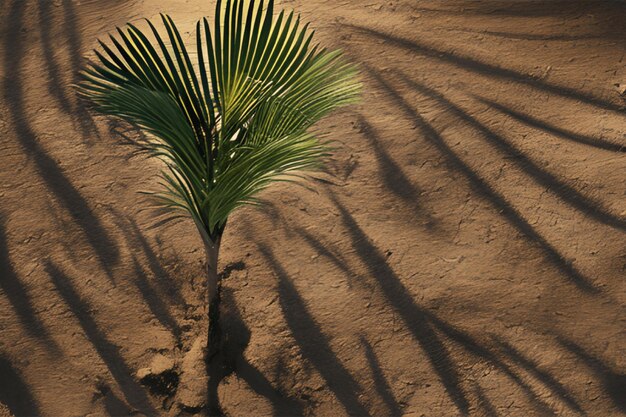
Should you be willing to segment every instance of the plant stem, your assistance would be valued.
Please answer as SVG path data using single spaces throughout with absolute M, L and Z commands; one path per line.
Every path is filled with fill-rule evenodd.
M 219 236 L 214 243 L 206 245 L 207 261 L 208 332 L 207 341 L 206 359 L 207 375 L 207 408 L 209 416 L 219 416 L 223 415 L 219 402 L 218 393 L 218 388 L 222 375 L 222 356 L 221 352 L 222 344 L 222 335 L 220 321 L 221 283 L 219 282 L 218 267 L 218 260 L 220 241 Z

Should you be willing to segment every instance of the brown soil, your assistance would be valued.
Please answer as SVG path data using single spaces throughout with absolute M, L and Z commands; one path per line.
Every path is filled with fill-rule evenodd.
M 338 148 L 325 173 L 319 174 L 307 186 L 277 185 L 262 196 L 270 203 L 262 210 L 243 209 L 231 219 L 223 247 L 230 371 L 219 388 L 224 411 L 233 416 L 288 415 L 526 416 L 617 416 L 626 413 L 626 243 L 626 164 L 622 88 L 625 83 L 626 5 L 623 1 L 447 0 L 360 1 L 284 0 L 314 23 L 322 43 L 343 49 L 362 67 L 366 90 L 361 104 L 331 117 L 319 126 L 320 132 L 337 141 Z M 76 101 L 69 84 L 97 38 L 125 22 L 168 12 L 189 32 L 197 18 L 212 11 L 214 3 L 200 0 L 1 0 L 0 213 L 0 415 L 30 416 L 177 415 L 179 407 L 173 397 L 152 392 L 135 375 L 159 353 L 179 363 L 203 330 L 203 249 L 190 221 L 157 225 L 140 190 L 154 188 L 157 165 L 133 154 L 127 140 L 137 134 L 122 125 L 89 116 Z

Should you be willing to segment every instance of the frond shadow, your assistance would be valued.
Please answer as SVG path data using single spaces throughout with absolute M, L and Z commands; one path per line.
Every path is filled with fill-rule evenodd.
M 357 120 L 360 127 L 362 135 L 368 140 L 377 158 L 379 168 L 383 182 L 387 189 L 411 207 L 417 218 L 423 218 L 427 229 L 432 231 L 437 227 L 438 221 L 423 206 L 420 200 L 420 196 L 422 192 L 407 176 L 399 165 L 394 161 L 385 148 L 373 126 L 363 116 L 359 116 Z
M 622 106 L 610 102 L 572 88 L 551 83 L 514 70 L 500 67 L 496 65 L 483 62 L 469 56 L 444 51 L 417 41 L 394 35 L 358 25 L 346 25 L 357 32 L 369 37 L 383 40 L 396 47 L 408 50 L 417 54 L 442 61 L 453 65 L 459 68 L 468 70 L 488 76 L 522 84 L 562 97 L 577 100 L 583 103 L 603 109 L 618 112 L 623 110 Z
M 359 257 L 368 269 L 369 275 L 376 280 L 390 306 L 395 309 L 424 351 L 450 398 L 462 415 L 468 415 L 470 411 L 469 392 L 462 381 L 459 369 L 447 347 L 448 342 L 453 342 L 472 355 L 492 365 L 506 376 L 516 385 L 520 387 L 536 409 L 544 415 L 555 415 L 555 411 L 543 400 L 523 378 L 490 349 L 474 338 L 451 325 L 416 303 L 408 290 L 388 264 L 386 258 L 373 243 L 338 199 L 331 192 L 331 198 L 340 212 L 343 224 Z M 568 395 L 561 398 L 566 402 L 572 397 Z M 514 363 L 516 358 L 504 354 Z M 554 392 L 561 397 L 562 392 Z
M 48 84 L 48 90 L 63 112 L 69 115 L 78 123 L 84 138 L 99 134 L 93 120 L 81 102 L 73 97 L 73 91 L 69 83 L 76 82 L 82 63 L 82 41 L 75 7 L 71 0 L 62 0 L 61 4 L 62 14 L 58 17 L 56 12 L 58 8 L 53 6 L 52 2 L 45 0 L 38 0 L 37 4 L 38 10 L 38 25 L 41 35 L 40 40 Z M 67 43 L 69 59 L 67 61 L 68 65 L 63 65 L 55 53 L 59 48 L 58 42 L 64 40 L 54 39 L 53 32 L 54 25 L 63 27 L 62 33 Z M 65 81 L 67 75 L 69 82 Z
M 573 187 L 562 181 L 555 175 L 543 169 L 518 149 L 508 140 L 493 131 L 436 91 L 407 77 L 405 73 L 399 73 L 401 80 L 416 91 L 439 102 L 448 111 L 466 123 L 480 133 L 484 139 L 512 158 L 515 163 L 525 172 L 539 183 L 554 193 L 561 199 L 597 221 L 620 230 L 626 231 L 626 222 L 609 212 L 598 203 L 583 195 Z
M 234 372 L 238 377 L 245 381 L 254 392 L 264 397 L 271 403 L 275 416 L 304 416 L 303 406 L 298 399 L 291 397 L 281 389 L 275 387 L 273 383 L 268 380 L 266 376 L 247 359 L 244 354 L 250 340 L 251 333 L 242 318 L 233 293 L 227 287 L 223 291 L 225 311 L 222 312 L 223 327 L 226 335 L 225 350 L 227 356 L 224 375 L 228 375 Z
M 83 299 L 73 287 L 72 279 L 51 262 L 47 262 L 46 269 L 58 293 L 63 299 L 77 320 L 84 333 L 106 365 L 111 375 L 122 391 L 126 400 L 131 406 L 147 415 L 159 415 L 152 405 L 144 388 L 132 377 L 133 372 L 121 355 L 120 348 L 111 342 L 97 324 L 90 312 L 92 308 L 88 302 Z
M 474 387 L 475 394 L 478 402 L 478 406 L 482 409 L 484 413 L 484 417 L 498 417 L 498 413 L 496 408 L 491 402 L 479 384 L 475 384 Z
M 413 121 L 420 130 L 424 138 L 434 146 L 450 163 L 452 167 L 464 175 L 473 189 L 493 205 L 510 223 L 531 240 L 537 243 L 542 249 L 547 259 L 560 269 L 570 282 L 585 292 L 591 294 L 597 294 L 601 291 L 586 277 L 560 254 L 558 250 L 536 231 L 533 227 L 513 206 L 510 202 L 490 185 L 457 155 L 455 151 L 448 146 L 441 136 L 388 81 L 370 67 L 363 65 L 366 70 L 384 89 L 389 98 L 393 101 L 409 120 Z
M 0 213 L 0 271 L 2 276 L 0 278 L 0 288 L 8 299 L 16 314 L 23 326 L 23 330 L 31 336 L 36 338 L 44 342 L 47 349 L 55 355 L 60 355 L 60 349 L 39 317 L 32 303 L 31 298 L 27 289 L 21 281 L 17 273 L 14 268 L 10 258 L 4 214 Z
M 379 287 L 392 308 L 400 315 L 416 340 L 426 354 L 429 361 L 451 400 L 463 415 L 469 414 L 469 401 L 462 384 L 460 376 L 449 351 L 433 327 L 422 308 L 417 305 L 408 291 L 402 284 L 389 266 L 385 257 L 377 248 L 370 243 L 369 239 L 343 205 L 342 205 L 332 193 L 331 198 L 338 209 L 344 227 L 347 231 L 358 256 L 364 263 L 370 275 L 376 279 Z
M 126 216 L 112 208 L 113 220 L 118 228 L 122 233 L 127 244 L 130 250 L 137 256 L 144 259 L 158 289 L 160 294 L 164 295 L 172 303 L 179 306 L 183 306 L 186 304 L 181 291 L 181 283 L 164 268 L 161 261 L 149 242 L 140 229 L 136 221 L 130 217 Z
M 626 413 L 626 374 L 622 372 L 617 371 L 612 367 L 604 363 L 602 360 L 590 353 L 580 345 L 563 336 L 557 335 L 557 342 L 566 350 L 573 354 L 595 373 L 602 383 L 605 393 L 610 397 L 614 404 L 621 413 Z
M 603 7 L 608 12 L 618 12 L 623 5 L 623 0 L 482 0 L 478 2 L 463 0 L 452 1 L 448 0 L 444 5 L 449 9 L 438 9 L 426 7 L 420 7 L 413 9 L 417 11 L 432 12 L 444 14 L 459 15 L 488 15 L 496 17 L 512 17 L 529 18 L 552 17 L 563 17 L 567 15 L 578 15 L 601 11 Z M 614 5 L 614 9 L 607 7 Z
M 463 30 L 463 32 L 470 33 L 481 34 L 508 39 L 532 41 L 562 41 L 566 42 L 571 41 L 585 40 L 616 39 L 622 38 L 624 36 L 610 32 L 598 34 L 579 34 L 575 35 L 567 34 L 543 34 L 529 33 L 509 32 L 485 30 Z
M 572 142 L 587 145 L 596 148 L 616 152 L 626 152 L 626 144 L 619 144 L 600 138 L 591 137 L 579 134 L 557 127 L 539 119 L 504 106 L 496 102 L 477 95 L 473 95 L 477 100 L 485 104 L 518 121 L 531 127 Z
M 103 269 L 112 277 L 112 266 L 119 260 L 119 253 L 116 243 L 106 230 L 102 222 L 93 211 L 86 200 L 65 174 L 54 159 L 45 150 L 41 145 L 28 120 L 28 116 L 25 108 L 24 91 L 21 68 L 24 51 L 24 47 L 21 34 L 21 29 L 26 2 L 19 0 L 15 0 L 10 7 L 7 18 L 4 50 L 13 52 L 4 58 L 4 69 L 5 77 L 2 86 L 2 91 L 9 113 L 9 119 L 14 129 L 17 138 L 21 146 L 32 159 L 41 179 L 64 207 L 83 232 L 90 245 L 94 250 Z
M 403 411 L 395 398 L 387 380 L 384 375 L 384 374 L 374 350 L 368 341 L 364 336 L 360 337 L 361 344 L 364 348 L 366 357 L 371 373 L 372 373 L 375 387 L 378 394 L 385 404 L 387 408 L 387 416 L 399 416 L 403 415 Z
M 7 406 L 10 412 L 16 416 L 40 416 L 41 412 L 38 401 L 34 397 L 30 389 L 18 370 L 14 368 L 9 360 L 0 353 L 0 404 Z
M 279 280 L 279 295 L 280 305 L 288 325 L 294 338 L 298 344 L 305 359 L 315 367 L 349 415 L 360 416 L 370 416 L 369 412 L 361 403 L 359 399 L 359 393 L 363 391 L 359 384 L 336 356 L 332 350 L 327 338 L 309 311 L 304 301 L 285 270 L 275 256 L 269 246 L 262 244 L 258 248 Z
M 38 0 L 39 28 L 41 35 L 41 43 L 43 56 L 46 66 L 46 75 L 48 79 L 48 89 L 51 95 L 55 98 L 62 110 L 66 113 L 72 112 L 72 103 L 63 84 L 62 74 L 62 70 L 54 54 L 55 46 L 53 43 L 52 24 L 53 23 L 52 16 L 53 3 L 47 0 Z
M 356 276 L 355 274 L 348 265 L 346 260 L 338 253 L 340 252 L 329 249 L 329 244 L 325 242 L 323 243 L 316 237 L 304 228 L 296 226 L 294 230 L 297 233 L 321 256 L 327 259 L 343 272 L 348 279 L 348 283 L 352 284 Z
M 532 375 L 539 380 L 561 399 L 565 403 L 573 410 L 580 414 L 585 414 L 579 403 L 576 400 L 560 382 L 548 372 L 541 369 L 537 363 L 531 359 L 524 356 L 520 351 L 510 344 L 497 336 L 495 339 L 498 346 L 503 350 L 507 357 L 511 358 L 514 362 L 526 370 Z
M 146 276 L 142 268 L 137 259 L 133 257 L 133 266 L 135 278 L 135 284 L 142 296 L 151 312 L 164 327 L 171 331 L 178 343 L 180 343 L 181 331 L 177 321 L 170 312 L 168 306 L 164 303 L 160 293 L 153 286 Z

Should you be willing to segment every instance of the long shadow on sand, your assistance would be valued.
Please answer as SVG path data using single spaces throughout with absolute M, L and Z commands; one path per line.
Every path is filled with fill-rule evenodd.
M 388 381 L 385 377 L 377 356 L 373 348 L 365 337 L 361 336 L 360 341 L 365 350 L 365 353 L 369 368 L 373 376 L 374 384 L 377 392 L 379 396 L 383 401 L 387 408 L 387 416 L 399 416 L 403 415 L 403 411 L 394 396 Z
M 172 333 L 177 342 L 180 342 L 181 332 L 180 328 L 175 318 L 170 312 L 169 306 L 165 303 L 164 303 L 160 292 L 154 287 L 136 258 L 134 256 L 132 260 L 135 278 L 135 284 L 146 304 L 156 319 L 166 328 Z
M 75 98 L 70 83 L 74 83 L 78 80 L 78 76 L 82 63 L 82 41 L 79 29 L 79 23 L 74 4 L 71 0 L 62 0 L 59 8 L 48 0 L 38 0 L 37 4 L 39 17 L 38 24 L 43 59 L 46 69 L 45 74 L 48 80 L 48 90 L 63 112 L 70 116 L 73 120 L 77 121 L 84 137 L 98 135 L 96 127 L 91 117 L 84 107 L 83 103 Z M 58 57 L 59 50 L 66 45 L 69 58 L 64 61 Z M 58 33 L 64 36 L 60 39 L 54 39 L 53 27 L 60 27 L 64 29 Z M 61 13 L 57 13 L 60 9 Z
M 578 35 L 560 34 L 540 34 L 528 33 L 508 32 L 484 30 L 463 30 L 463 32 L 472 33 L 497 37 L 508 39 L 534 41 L 576 41 L 583 40 L 620 39 L 624 35 L 607 32 L 598 34 L 582 34 Z
M 171 312 L 171 305 L 182 307 L 186 304 L 181 291 L 179 279 L 171 275 L 164 267 L 147 239 L 141 231 L 135 220 L 124 216 L 116 210 L 112 210 L 113 220 L 123 235 L 127 245 L 132 253 L 132 262 L 135 279 L 134 283 L 141 294 L 146 304 L 153 314 L 162 325 L 171 331 L 176 340 L 180 342 L 181 330 L 175 318 Z M 143 258 L 148 267 L 146 271 L 140 262 Z
M 3 57 L 5 78 L 2 84 L 2 92 L 8 108 L 10 121 L 19 142 L 22 147 L 31 158 L 39 172 L 40 177 L 72 217 L 74 221 L 82 230 L 87 240 L 94 250 L 103 269 L 111 276 L 112 272 L 111 267 L 119 260 L 119 253 L 116 243 L 108 233 L 101 221 L 94 213 L 85 199 L 67 177 L 57 163 L 45 150 L 39 142 L 36 134 L 29 123 L 24 96 L 24 81 L 22 77 L 22 58 L 26 49 L 23 43 L 21 30 L 26 2 L 19 0 L 14 0 L 11 5 L 6 20 L 6 31 L 4 45 L 4 51 L 11 51 Z
M 385 187 L 407 204 L 413 210 L 415 217 L 424 219 L 426 226 L 430 231 L 437 227 L 437 221 L 432 215 L 420 202 L 420 197 L 421 191 L 407 176 L 402 169 L 393 159 L 386 150 L 373 126 L 362 116 L 358 116 L 358 124 L 361 129 L 361 133 L 369 142 L 376 156 L 383 183 Z
M 626 231 L 626 221 L 607 211 L 601 204 L 590 199 L 571 186 L 561 180 L 556 176 L 545 170 L 527 156 L 504 137 L 494 132 L 437 91 L 411 79 L 403 73 L 399 73 L 401 80 L 416 91 L 435 100 L 449 112 L 480 133 L 482 137 L 508 156 L 527 174 L 555 194 L 561 199 L 597 221 L 617 229 Z
M 454 404 L 463 415 L 469 415 L 469 403 L 468 390 L 463 381 L 458 367 L 446 346 L 448 342 L 453 342 L 475 357 L 488 363 L 496 368 L 522 390 L 541 415 L 555 415 L 554 411 L 513 368 L 504 361 L 501 356 L 539 378 L 551 392 L 575 411 L 582 411 L 580 406 L 569 392 L 551 376 L 537 367 L 532 361 L 521 362 L 520 357 L 503 350 L 497 354 L 478 340 L 449 324 L 426 309 L 418 305 L 400 279 L 388 264 L 385 256 L 372 242 L 348 211 L 331 192 L 331 198 L 339 211 L 343 225 L 347 231 L 357 255 L 367 268 L 370 276 L 374 278 L 388 303 L 400 316 L 426 354 L 433 368 Z
M 385 92 L 408 119 L 413 121 L 420 130 L 424 138 L 434 146 L 451 164 L 454 168 L 466 177 L 471 187 L 488 201 L 514 226 L 522 233 L 541 247 L 547 259 L 560 269 L 569 281 L 585 292 L 592 294 L 599 294 L 599 289 L 594 284 L 560 254 L 558 250 L 553 246 L 542 236 L 535 229 L 510 202 L 490 185 L 477 173 L 457 155 L 455 151 L 448 146 L 441 136 L 414 108 L 391 83 L 370 67 L 363 65 L 370 76 L 383 87 Z
M 65 113 L 70 113 L 73 107 L 72 101 L 69 97 L 63 81 L 63 71 L 55 54 L 55 46 L 52 31 L 54 22 L 52 18 L 52 12 L 55 7 L 53 3 L 47 0 L 38 0 L 39 25 L 38 25 L 41 35 L 41 44 L 43 57 L 46 64 L 46 72 L 48 89 L 52 97 L 54 97 L 58 104 Z
M 46 269 L 58 293 L 65 302 L 79 323 L 86 336 L 106 365 L 110 373 L 122 391 L 126 400 L 131 406 L 147 415 L 159 415 L 152 405 L 145 390 L 133 377 L 133 372 L 121 355 L 120 348 L 108 340 L 107 336 L 101 331 L 90 312 L 92 309 L 89 303 L 83 299 L 73 287 L 71 278 L 64 273 L 52 263 L 48 261 Z
M 295 398 L 291 397 L 281 389 L 276 387 L 268 380 L 264 374 L 246 359 L 244 354 L 250 340 L 251 333 L 242 318 L 233 294 L 228 288 L 223 288 L 223 306 L 222 317 L 224 336 L 224 351 L 226 352 L 224 377 L 234 372 L 240 378 L 245 381 L 254 392 L 264 397 L 271 403 L 274 416 L 304 416 L 303 404 Z M 222 273 L 223 277 L 227 276 L 229 272 L 225 269 Z M 235 263 L 234 268 L 239 267 Z
M 360 402 L 358 396 L 362 389 L 358 383 L 335 355 L 325 335 L 309 311 L 306 304 L 293 284 L 290 277 L 274 255 L 270 247 L 265 245 L 259 245 L 259 249 L 279 280 L 279 299 L 282 310 L 288 325 L 294 338 L 298 344 L 304 358 L 315 367 L 349 415 L 360 416 L 366 416 L 370 415 L 367 409 Z
M 448 0 L 441 4 L 448 8 L 446 9 L 427 7 L 415 7 L 415 11 L 431 12 L 445 14 L 466 16 L 471 15 L 488 15 L 496 17 L 517 17 L 521 18 L 550 17 L 563 17 L 569 15 L 583 15 L 603 12 L 608 15 L 617 14 L 625 9 L 623 0 L 483 0 L 479 1 L 457 0 Z
M 375 277 L 386 299 L 402 318 L 420 346 L 426 354 L 434 370 L 449 396 L 463 416 L 469 414 L 469 402 L 463 389 L 460 376 L 448 349 L 436 332 L 423 310 L 419 307 L 388 265 L 384 256 L 371 244 L 366 236 L 346 209 L 334 197 L 333 202 L 339 210 L 342 222 L 349 234 L 357 254 L 366 264 L 371 276 Z
M 622 112 L 622 107 L 610 102 L 569 87 L 553 84 L 516 71 L 480 61 L 469 56 L 444 51 L 417 41 L 379 31 L 366 27 L 354 25 L 346 25 L 355 31 L 368 37 L 383 40 L 393 46 L 401 48 L 417 54 L 442 61 L 456 66 L 461 69 L 469 70 L 487 76 L 501 79 L 508 82 L 512 81 L 522 84 L 559 96 L 576 100 L 600 108 L 617 112 Z
M 566 140 L 600 149 L 616 152 L 626 152 L 626 143 L 620 144 L 605 139 L 592 137 L 575 133 L 558 127 L 524 113 L 517 111 L 491 100 L 479 96 L 475 96 L 476 99 L 510 117 L 532 128 L 540 130 L 552 135 Z
M 41 412 L 39 408 L 38 403 L 30 391 L 28 386 L 17 370 L 13 368 L 10 361 L 0 353 L 0 404 L 6 405 L 15 417 L 25 417 L 40 416 Z
M 567 338 L 559 335 L 556 340 L 563 348 L 574 355 L 595 373 L 603 386 L 603 390 L 611 399 L 621 413 L 626 413 L 626 374 L 618 372 L 578 344 Z
M 11 262 L 7 240 L 4 215 L 0 212 L 0 288 L 8 299 L 23 326 L 23 329 L 30 335 L 43 341 L 48 349 L 55 354 L 60 354 L 59 347 L 49 334 L 48 330 L 38 316 L 32 304 L 30 296 L 27 289 L 21 281 Z
M 181 307 L 185 305 L 185 301 L 181 291 L 181 286 L 180 282 L 176 277 L 171 275 L 163 266 L 161 261 L 145 236 L 141 231 L 136 221 L 131 218 L 123 218 L 118 212 L 114 210 L 114 221 L 122 233 L 131 250 L 135 252 L 137 256 L 143 258 L 147 263 L 150 272 L 154 278 L 154 282 L 162 295 L 169 299 L 170 302 Z

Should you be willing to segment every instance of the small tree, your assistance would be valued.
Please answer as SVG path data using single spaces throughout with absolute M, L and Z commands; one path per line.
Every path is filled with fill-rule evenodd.
M 132 24 L 117 30 L 117 37 L 110 36 L 111 47 L 100 41 L 102 52 L 94 51 L 98 59 L 83 70 L 77 92 L 92 104 L 96 111 L 118 117 L 144 130 L 149 138 L 143 147 L 149 154 L 162 160 L 165 167 L 161 174 L 162 192 L 152 193 L 164 208 L 183 211 L 193 219 L 202 238 L 207 256 L 208 321 L 207 360 L 208 365 L 218 356 L 221 342 L 219 322 L 220 286 L 218 274 L 218 256 L 222 237 L 229 215 L 243 204 L 256 204 L 255 195 L 272 182 L 289 179 L 296 171 L 317 169 L 329 148 L 308 131 L 313 124 L 333 110 L 356 99 L 360 89 L 354 66 L 343 61 L 339 51 L 330 52 L 312 44 L 313 33 L 293 13 L 273 15 L 273 0 L 264 9 L 263 2 L 236 0 L 222 2 L 217 0 L 213 27 L 206 17 L 196 23 L 196 54 L 189 54 L 177 27 L 169 16 L 161 15 L 167 36 L 161 36 L 153 24 L 147 21 L 153 40 Z M 216 395 L 209 395 L 209 408 L 215 410 L 218 405 Z M 209 384 L 219 376 L 209 370 Z

